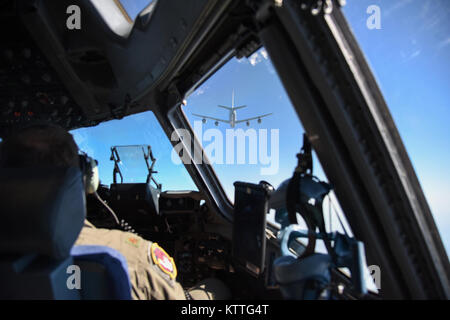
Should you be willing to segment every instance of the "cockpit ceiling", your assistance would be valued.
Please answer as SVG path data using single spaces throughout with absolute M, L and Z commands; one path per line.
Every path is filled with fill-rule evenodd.
M 160 92 L 164 95 L 172 80 L 180 76 L 179 72 L 181 68 L 193 70 L 192 66 L 185 66 L 194 50 L 193 43 L 200 43 L 206 25 L 212 26 L 211 16 L 218 17 L 231 1 L 192 0 L 188 1 L 171 0 L 157 1 L 152 10 L 146 10 L 131 23 L 130 32 L 120 35 L 107 24 L 102 14 L 90 0 L 26 1 L 11 1 L 1 2 L 0 27 L 2 37 L 0 59 L 0 137 L 7 135 L 11 128 L 34 122 L 49 121 L 70 129 L 95 125 L 101 122 L 152 109 L 153 101 L 159 100 Z M 70 14 L 65 12 L 70 5 L 77 5 L 81 11 L 80 29 L 69 29 L 66 23 Z

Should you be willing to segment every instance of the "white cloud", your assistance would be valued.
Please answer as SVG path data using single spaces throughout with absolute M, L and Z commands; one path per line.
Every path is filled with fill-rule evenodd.
M 402 63 L 410 62 L 412 60 L 421 54 L 421 50 L 419 48 L 418 50 L 410 51 L 411 52 L 400 51 L 400 55 L 402 59 Z
M 249 57 L 248 60 L 252 66 L 254 66 L 260 62 L 262 61 L 262 59 L 260 55 L 258 54 L 260 53 L 255 53 Z
M 195 96 L 199 96 L 203 94 L 204 92 L 205 94 L 205 90 L 202 88 L 200 88 L 196 90 L 194 94 Z
M 267 60 L 268 58 L 268 54 L 266 50 L 266 49 L 263 48 L 260 52 L 263 57 L 263 58 Z
M 267 52 L 264 48 L 256 52 L 248 58 L 249 63 L 253 66 L 263 61 L 264 60 L 268 60 L 268 54 Z
M 199 96 L 204 94 L 209 87 L 208 85 L 204 85 L 200 87 L 192 94 L 195 96 Z
M 393 2 L 394 4 L 389 8 L 384 11 L 384 17 L 387 17 L 391 15 L 391 14 L 412 2 L 412 0 L 402 0 L 404 1 L 399 1 Z
M 421 50 L 416 50 L 416 51 L 412 53 L 410 57 L 411 59 L 417 57 L 421 52 Z

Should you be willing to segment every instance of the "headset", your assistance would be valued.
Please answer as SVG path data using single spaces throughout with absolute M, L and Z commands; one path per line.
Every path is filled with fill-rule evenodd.
M 98 161 L 90 157 L 84 151 L 79 151 L 79 159 L 80 169 L 82 173 L 84 186 L 85 186 L 85 194 L 91 194 L 107 209 L 114 219 L 117 225 L 121 227 L 123 230 L 138 234 L 123 219 L 121 223 L 116 214 L 112 208 L 108 206 L 106 202 L 101 198 L 97 191 L 99 184 Z
M 85 188 L 85 192 L 88 194 L 93 194 L 97 191 L 99 184 L 98 161 L 90 157 L 84 152 L 80 151 L 79 154 L 79 159 L 80 169 L 82 173 L 83 177 L 83 181 Z

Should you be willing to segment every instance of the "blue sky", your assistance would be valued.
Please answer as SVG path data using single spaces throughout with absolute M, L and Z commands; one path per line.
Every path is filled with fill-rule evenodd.
M 262 49 L 249 59 L 233 59 L 215 74 L 187 99 L 187 104 L 184 110 L 191 124 L 195 121 L 201 121 L 201 118 L 195 117 L 192 113 L 207 115 L 223 119 L 228 119 L 228 111 L 217 107 L 219 105 L 231 106 L 232 93 L 233 89 L 235 93 L 235 106 L 247 105 L 247 107 L 237 111 L 237 120 L 273 112 L 271 116 L 262 119 L 261 125 L 253 120 L 248 128 L 245 123 L 236 124 L 236 128 L 246 129 L 251 128 L 256 130 L 263 129 L 267 130 L 268 151 L 271 155 L 271 128 L 279 131 L 279 170 L 277 175 L 260 175 L 260 169 L 262 165 L 259 160 L 257 164 L 237 164 L 236 153 L 234 164 L 216 164 L 215 169 L 228 195 L 232 200 L 234 191 L 233 182 L 237 180 L 257 183 L 261 180 L 267 180 L 276 187 L 284 180 L 291 176 L 296 163 L 296 154 L 301 148 L 303 130 L 296 114 L 269 59 L 265 50 Z M 221 123 L 216 127 L 213 121 L 208 121 L 203 127 L 204 131 L 212 128 L 220 130 L 225 138 L 226 130 L 231 128 L 228 124 Z M 211 143 L 204 140 L 204 147 Z
M 348 0 L 343 10 L 380 86 L 403 140 L 428 200 L 447 250 L 450 250 L 450 150 L 449 146 L 450 128 L 448 122 L 450 118 L 450 2 L 446 0 Z M 263 119 L 262 124 L 252 123 L 250 127 L 256 129 L 279 129 L 279 171 L 277 175 L 263 177 L 259 173 L 260 165 L 214 165 L 215 169 L 229 197 L 233 199 L 233 182 L 237 180 L 255 182 L 266 180 L 276 186 L 291 175 L 296 163 L 295 154 L 300 150 L 302 127 L 264 50 L 260 51 L 249 59 L 232 60 L 188 98 L 184 111 L 191 122 L 199 119 L 191 115 L 192 112 L 227 119 L 227 110 L 218 109 L 216 105 L 231 105 L 231 91 L 235 89 L 235 105 L 247 104 L 247 108 L 238 111 L 238 118 L 249 117 L 273 111 L 273 116 Z M 108 122 L 95 127 L 76 130 L 73 133 L 79 146 L 100 161 L 100 175 L 104 183 L 111 183 L 113 163 L 109 159 L 111 145 L 134 144 L 151 144 L 157 161 L 156 169 L 160 172 L 157 176 L 164 189 L 195 189 L 194 185 L 183 167 L 175 165 L 171 160 L 171 146 L 152 113 L 146 113 Z M 368 30 L 366 23 L 369 14 L 365 11 L 369 5 L 379 5 L 381 12 L 381 29 Z M 122 1 L 133 16 L 147 1 Z M 222 123 L 217 127 L 209 120 L 202 129 L 216 128 L 224 133 L 228 126 Z M 317 160 L 315 173 L 324 178 Z M 245 123 L 236 127 L 246 129 Z
M 344 9 L 344 13 L 377 79 L 420 181 L 436 221 L 448 253 L 450 249 L 450 128 L 449 124 L 450 116 L 450 0 L 348 0 Z M 367 7 L 374 4 L 379 5 L 381 13 L 381 29 L 369 30 L 366 26 L 366 21 L 369 16 L 366 12 Z
M 101 183 L 109 185 L 112 181 L 112 175 L 114 164 L 110 159 L 111 152 L 110 147 L 120 145 L 132 145 L 147 144 L 151 146 L 156 161 L 155 168 L 158 172 L 155 176 L 158 182 L 162 184 L 163 190 L 197 190 L 196 186 L 183 166 L 177 166 L 172 163 L 171 158 L 172 145 L 166 136 L 153 113 L 151 111 L 128 117 L 121 120 L 114 120 L 103 123 L 95 127 L 83 128 L 75 130 L 71 132 L 80 149 L 86 152 L 99 161 L 99 172 Z M 142 170 L 142 176 L 137 176 L 136 174 L 128 175 L 124 173 L 124 182 L 145 182 L 147 172 Z
M 138 15 L 138 13 L 142 11 L 146 6 L 152 2 L 154 2 L 151 0 L 119 0 L 127 12 L 129 16 L 133 19 Z

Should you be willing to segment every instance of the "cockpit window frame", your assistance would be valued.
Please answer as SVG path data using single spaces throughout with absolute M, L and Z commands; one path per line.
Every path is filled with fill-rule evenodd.
M 181 107 L 180 103 L 169 111 L 168 118 L 170 125 L 170 131 L 169 138 L 179 130 L 187 130 L 193 138 L 191 152 L 189 152 L 190 164 L 184 164 L 184 165 L 196 184 L 198 189 L 204 191 L 209 199 L 209 204 L 214 206 L 217 211 L 226 219 L 231 222 L 233 221 L 233 206 L 222 185 L 212 165 L 208 163 L 206 156 L 203 152 L 203 149 L 196 136 L 188 120 Z M 194 150 L 202 152 L 204 160 L 202 163 L 195 163 L 193 155 Z
M 125 18 L 129 23 L 133 23 L 134 19 L 131 18 L 127 11 L 124 7 L 120 0 L 113 0 L 114 2 L 122 13 Z
M 268 53 L 317 153 L 322 164 L 334 157 L 336 164 L 323 169 L 332 182 L 339 181 L 337 196 L 347 216 L 351 214 L 350 225 L 357 235 L 371 247 L 369 254 L 373 262 L 376 256 L 388 279 L 389 287 L 385 286 L 386 297 L 401 297 L 450 296 L 448 259 L 444 249 L 421 188 L 381 92 L 345 19 L 339 9 L 313 14 L 300 8 L 300 4 L 293 1 L 285 1 L 281 7 L 270 7 L 271 12 L 258 12 L 260 27 L 258 36 Z M 357 126 L 348 119 L 353 111 L 351 106 L 346 108 L 335 96 L 336 91 L 362 103 L 358 110 L 364 110 L 365 126 L 375 137 L 370 146 L 374 150 L 391 150 L 386 153 L 381 152 L 377 159 L 370 160 L 366 153 L 358 151 L 365 146 L 353 136 Z M 210 166 L 202 165 L 193 165 L 195 173 L 219 207 L 227 202 L 216 175 Z M 398 230 L 408 231 L 407 239 L 413 243 L 417 256 L 421 257 L 420 267 L 429 270 L 426 274 L 418 272 L 418 265 L 410 263 L 411 255 L 407 250 L 407 246 L 398 239 Z M 192 129 L 180 109 L 181 96 L 171 117 L 171 124 L 179 128 Z M 395 182 L 384 179 L 382 183 L 373 176 L 374 164 L 395 176 Z M 387 199 L 393 191 L 400 195 L 398 206 L 392 207 Z M 392 221 L 393 215 L 408 216 L 414 227 L 400 220 Z M 330 79 L 345 82 L 346 87 L 338 83 L 330 89 Z M 209 182 L 219 185 L 216 190 L 208 189 Z M 393 189 L 386 193 L 386 182 Z M 316 45 L 318 40 L 323 44 L 323 48 Z M 426 225 L 418 225 L 418 221 L 425 221 Z M 431 285 L 439 289 L 430 292 Z M 206 79 L 193 86 L 194 90 Z M 322 51 L 326 46 L 328 50 L 324 56 Z M 339 105 L 331 108 L 332 103 Z M 355 113 L 351 116 L 362 116 Z

